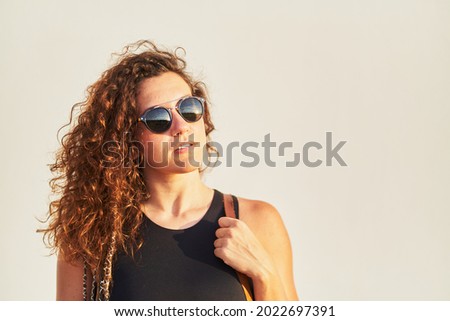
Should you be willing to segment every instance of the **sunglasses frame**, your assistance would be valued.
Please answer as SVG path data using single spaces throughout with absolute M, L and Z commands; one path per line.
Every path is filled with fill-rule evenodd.
M 139 116 L 138 121 L 138 122 L 142 122 L 146 127 L 149 130 L 154 133 L 158 133 L 159 134 L 164 132 L 170 129 L 173 120 L 172 109 L 176 109 L 178 113 L 185 121 L 189 123 L 193 123 L 199 121 L 203 116 L 205 112 L 205 99 L 201 97 L 195 96 L 187 96 L 180 99 L 179 99 L 174 107 L 165 107 L 160 105 L 156 105 L 148 108 Z M 160 132 L 152 130 L 147 124 L 144 117 L 146 113 L 157 108 L 161 108 L 164 109 L 168 112 L 170 119 L 169 125 L 167 129 L 163 131 Z M 185 118 L 182 114 L 180 110 L 180 106 L 182 102 L 188 99 L 193 99 L 191 98 L 196 99 L 201 103 L 202 109 L 201 117 L 198 120 L 194 121 L 190 121 Z M 177 101 L 175 100 L 177 99 L 166 102 L 167 103 L 171 103 L 169 102 Z

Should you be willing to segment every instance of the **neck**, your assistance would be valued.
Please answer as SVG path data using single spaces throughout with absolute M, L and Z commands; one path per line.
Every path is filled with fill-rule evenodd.
M 150 199 L 144 203 L 145 207 L 150 208 L 155 211 L 172 215 L 179 216 L 190 209 L 204 205 L 205 201 L 211 197 L 212 191 L 209 187 L 205 185 L 201 179 L 200 172 L 196 170 L 186 173 L 163 173 L 146 168 L 144 172 L 145 183 L 150 195 Z

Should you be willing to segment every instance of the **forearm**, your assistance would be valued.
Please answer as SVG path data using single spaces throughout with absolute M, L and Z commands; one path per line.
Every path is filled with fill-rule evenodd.
M 252 280 L 253 281 L 254 299 L 257 301 L 284 301 L 288 300 L 288 298 L 283 285 L 280 278 L 277 273 L 273 272 L 268 272 L 266 271 L 255 276 Z

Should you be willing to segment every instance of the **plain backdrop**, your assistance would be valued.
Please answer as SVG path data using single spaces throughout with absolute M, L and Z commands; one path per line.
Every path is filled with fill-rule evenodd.
M 238 149 L 233 150 L 232 166 L 219 166 L 205 176 L 207 184 L 222 191 L 248 198 L 264 200 L 274 205 L 282 215 L 292 243 L 296 286 L 301 300 L 450 300 L 450 143 L 450 2 L 445 0 L 311 1 L 26 1 L 1 0 L 0 5 L 0 125 L 1 143 L 0 290 L 1 300 L 54 300 L 56 261 L 43 244 L 41 235 L 35 232 L 48 209 L 50 172 L 48 167 L 58 146 L 57 130 L 68 121 L 71 106 L 85 98 L 86 89 L 114 62 L 112 53 L 139 39 L 150 39 L 168 48 L 185 47 L 189 70 L 209 84 L 213 117 L 217 129 L 212 138 L 225 146 L 231 142 L 259 142 L 259 147 L 252 150 L 263 156 L 262 142 L 267 134 L 278 146 L 285 141 L 294 145 L 281 157 L 272 149 L 273 168 L 263 161 L 254 168 L 240 167 L 240 160 L 249 161 Z M 334 160 L 331 166 L 306 167 L 303 163 L 290 168 L 285 164 L 309 142 L 318 142 L 325 147 L 327 131 L 333 134 L 333 145 L 346 141 L 339 153 L 348 166 L 341 166 Z M 310 160 L 325 159 L 324 149 L 310 151 Z

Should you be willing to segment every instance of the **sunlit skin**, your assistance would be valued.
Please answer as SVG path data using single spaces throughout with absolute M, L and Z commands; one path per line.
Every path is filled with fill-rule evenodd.
M 293 281 L 291 250 L 287 234 L 279 213 L 268 203 L 239 198 L 241 220 L 225 217 L 219 219 L 220 228 L 216 231 L 215 254 L 227 264 L 252 278 L 256 300 L 298 300 Z M 181 168 L 174 163 L 174 150 L 169 149 L 168 153 L 169 166 L 162 168 L 154 168 L 147 164 L 144 171 L 147 188 L 152 196 L 148 202 L 143 205 L 143 211 L 155 223 L 170 229 L 180 229 L 189 227 L 199 222 L 211 203 L 214 191 L 202 182 L 198 169 L 191 166 Z M 191 94 L 189 87 L 179 75 L 172 73 L 167 73 L 146 80 L 140 85 L 137 100 L 140 114 L 150 106 L 161 105 L 167 107 L 174 107 L 178 98 Z M 163 150 L 157 147 L 163 142 L 172 142 L 178 137 L 185 142 L 190 135 L 203 146 L 206 142 L 205 128 L 203 120 L 193 123 L 188 123 L 175 111 L 172 127 L 163 134 L 152 133 L 142 124 L 138 138 L 144 145 L 150 141 L 154 143 L 153 157 L 161 161 Z M 196 159 L 201 160 L 201 148 L 196 147 Z
M 143 123 L 138 123 L 137 138 L 145 148 L 146 170 L 146 175 L 151 176 L 158 173 L 164 173 L 168 175 L 179 173 L 188 173 L 197 170 L 202 161 L 202 150 L 206 143 L 206 139 L 205 126 L 203 118 L 196 122 L 186 122 L 182 117 L 175 109 L 171 109 L 172 117 L 172 125 L 168 130 L 162 133 L 154 133 L 147 129 Z M 138 115 L 142 115 L 149 107 L 160 106 L 168 108 L 173 108 L 181 98 L 192 95 L 190 88 L 184 80 L 178 75 L 172 72 L 168 72 L 156 77 L 150 78 L 142 81 L 138 88 L 137 103 L 138 111 Z M 195 143 L 195 147 L 176 149 L 178 143 L 192 141 Z
M 149 200 L 141 204 L 141 209 L 147 217 L 160 226 L 171 229 L 183 229 L 194 225 L 200 221 L 212 202 L 214 191 L 202 182 L 198 167 L 188 162 L 189 152 L 179 153 L 169 144 L 176 141 L 186 141 L 190 139 L 199 143 L 198 147 L 191 148 L 194 158 L 201 163 L 203 152 L 203 147 L 206 142 L 205 125 L 203 119 L 193 123 L 186 122 L 176 111 L 172 110 L 173 119 L 172 126 L 166 132 L 157 134 L 149 131 L 144 124 L 139 123 L 136 137 L 145 147 L 145 155 L 144 180 L 150 195 Z M 214 254 L 232 268 L 249 276 L 253 282 L 255 300 L 298 300 L 293 277 L 291 246 L 287 232 L 280 215 L 276 209 L 267 202 L 238 198 L 240 220 L 222 216 L 218 222 L 220 227 L 216 231 L 215 249 Z M 192 94 L 188 85 L 178 74 L 168 72 L 155 77 L 143 80 L 139 85 L 137 97 L 137 115 L 141 115 L 149 107 L 159 105 L 172 108 L 180 98 Z M 58 265 L 57 300 L 82 300 L 82 286 L 83 264 L 73 265 L 59 258 Z M 181 161 L 185 156 L 186 166 L 181 166 L 175 160 L 177 156 Z M 168 165 L 163 167 L 154 165 L 161 162 L 165 157 Z M 166 150 L 161 147 L 165 144 L 170 147 Z

